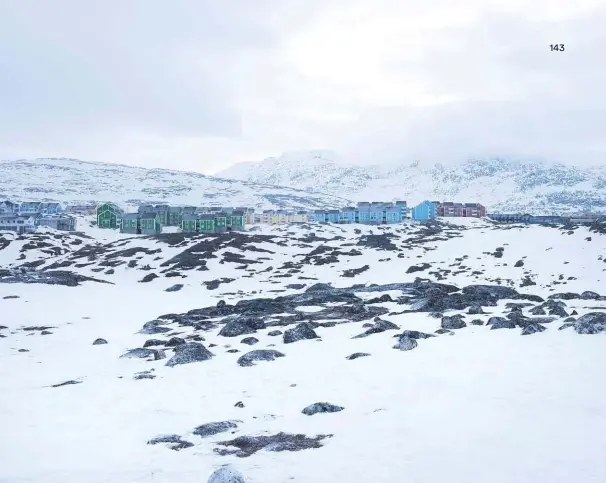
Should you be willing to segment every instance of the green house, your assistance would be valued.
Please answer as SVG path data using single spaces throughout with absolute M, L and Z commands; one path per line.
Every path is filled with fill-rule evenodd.
M 139 213 L 128 213 L 124 214 L 121 220 L 120 231 L 121 233 L 140 234 L 141 230 L 139 220 Z
M 227 221 L 228 215 L 227 215 L 223 212 L 219 212 L 214 214 L 214 229 L 215 233 L 221 233 L 227 231 Z
M 203 214 L 198 216 L 198 231 L 202 233 L 215 233 L 215 216 L 211 214 Z
M 194 214 L 184 214 L 182 218 L 181 224 L 181 228 L 182 232 L 193 233 L 198 232 L 200 227 L 199 224 L 199 216 Z
M 236 231 L 240 231 L 244 230 L 245 222 L 245 215 L 243 211 L 238 210 L 234 210 L 230 215 L 227 215 L 227 226 L 232 230 Z
M 180 226 L 183 219 L 184 212 L 182 207 L 172 207 L 171 205 L 166 213 L 166 221 L 165 226 Z
M 142 213 L 139 215 L 140 231 L 143 234 L 154 234 L 162 232 L 162 228 L 161 217 L 159 213 Z
M 100 228 L 115 229 L 121 227 L 121 221 L 124 211 L 114 203 L 105 203 L 98 205 L 96 209 L 97 225 Z

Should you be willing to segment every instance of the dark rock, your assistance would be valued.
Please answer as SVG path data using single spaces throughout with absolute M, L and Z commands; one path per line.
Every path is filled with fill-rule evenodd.
M 452 330 L 444 329 L 439 329 L 434 332 L 434 333 L 442 335 L 443 334 L 447 334 L 454 335 L 454 332 L 450 331 Z
M 469 307 L 467 314 L 474 315 L 484 314 L 484 312 L 481 306 L 476 304 L 475 304 Z
M 595 292 L 589 291 L 585 291 L 581 293 L 580 298 L 586 300 L 597 300 L 601 299 L 601 296 Z
M 242 401 L 238 401 L 234 406 L 234 407 L 243 408 L 245 407 L 244 403 Z
M 320 413 L 331 413 L 343 411 L 344 407 L 338 406 L 325 402 L 318 402 L 303 408 L 302 413 L 309 416 L 314 415 Z
M 554 306 L 550 308 L 548 313 L 549 315 L 553 315 L 561 317 L 568 317 L 569 315 L 566 311 L 562 306 Z
M 156 346 L 160 346 L 165 344 L 165 342 L 164 340 L 154 339 L 148 339 L 143 345 L 144 349 L 145 348 Z
M 15 295 L 7 295 L 9 296 L 4 296 L 3 299 L 5 300 L 12 299 L 16 299 L 20 298 L 19 296 Z
M 460 329 L 466 327 L 466 323 L 462 320 L 460 316 L 451 316 L 453 317 L 443 316 L 441 323 L 441 328 L 451 330 L 456 329 Z
M 184 285 L 182 284 L 176 284 L 164 290 L 167 292 L 174 292 L 178 291 L 182 289 Z
M 543 307 L 539 306 L 538 306 L 531 309 L 530 312 L 533 315 L 546 315 L 546 312 Z
M 142 329 L 138 333 L 149 335 L 170 332 L 171 328 L 161 326 L 161 324 L 166 323 L 160 320 L 154 320 L 144 324 Z
M 211 436 L 234 429 L 237 429 L 239 421 L 223 421 L 219 422 L 213 422 L 201 425 L 194 429 L 193 434 L 197 435 L 201 437 L 207 437 Z
M 146 275 L 138 282 L 141 283 L 147 283 L 159 277 L 154 273 L 150 273 Z
M 518 260 L 514 265 L 515 268 L 523 267 L 524 265 L 524 261 L 522 260 Z
M 573 316 L 578 315 L 578 312 L 575 310 L 573 310 L 570 315 Z
M 69 385 L 73 385 L 80 384 L 83 382 L 81 381 L 73 380 L 69 380 L 64 382 L 52 385 L 50 386 L 53 388 L 61 387 Z
M 137 380 L 148 379 L 153 379 L 157 377 L 149 371 L 144 371 L 142 372 L 136 373 L 133 378 L 133 379 Z
M 484 322 L 482 320 L 478 319 L 475 319 L 471 321 L 472 326 L 473 325 L 482 326 L 484 325 Z
M 491 326 L 491 330 L 496 329 L 504 329 L 502 328 L 512 329 L 516 327 L 516 323 L 514 321 L 501 317 L 491 317 L 486 324 Z
M 278 330 L 273 330 L 269 332 L 268 331 L 268 336 L 278 336 L 283 334 L 282 331 Z
M 426 338 L 436 337 L 432 334 L 430 334 L 418 331 L 412 330 L 404 330 L 402 334 L 395 335 L 394 337 L 396 337 L 400 338 L 405 337 L 413 339 L 428 339 Z
M 363 333 L 351 338 L 363 338 L 373 334 L 379 333 L 383 332 L 387 330 L 398 330 L 399 326 L 391 322 L 376 317 L 374 320 L 374 324 Z
M 427 270 L 427 269 L 431 268 L 431 265 L 427 263 L 423 263 L 419 265 L 414 265 L 409 267 L 406 272 L 408 274 Z
M 370 266 L 366 265 L 356 269 L 348 269 L 343 271 L 342 277 L 348 277 L 350 278 L 355 276 L 368 270 Z
M 148 441 L 147 444 L 154 445 L 162 443 L 167 443 L 170 449 L 177 451 L 188 448 L 194 446 L 193 443 L 184 440 L 178 435 L 163 435 L 154 438 Z
M 283 340 L 285 344 L 292 343 L 303 340 L 315 339 L 319 338 L 309 323 L 304 322 L 299 324 L 294 328 L 286 330 L 283 335 Z
M 356 352 L 358 353 L 354 353 L 346 357 L 346 359 L 350 360 L 354 360 L 358 358 L 370 356 L 371 354 L 360 352 Z
M 106 340 L 102 338 L 98 338 L 91 344 L 94 345 L 103 345 L 108 343 L 107 340 Z
M 185 339 L 178 337 L 172 337 L 166 342 L 165 346 L 168 347 L 176 347 L 182 345 L 186 343 Z
M 403 351 L 408 351 L 413 349 L 417 347 L 418 344 L 416 340 L 408 337 L 401 337 L 396 345 L 393 346 L 394 349 L 397 349 Z
M 254 337 L 248 337 L 241 340 L 241 343 L 248 345 L 253 345 L 259 342 L 259 340 Z
M 123 358 L 143 358 L 154 357 L 154 360 L 159 360 L 165 358 L 164 352 L 160 350 L 149 349 L 145 348 L 137 348 L 128 351 L 120 357 Z
M 523 329 L 521 333 L 521 335 L 528 335 L 533 334 L 538 332 L 542 332 L 546 330 L 546 328 L 540 324 L 536 323 L 531 323 L 533 324 L 526 325 Z
M 247 353 L 240 357 L 237 362 L 240 366 L 244 367 L 248 367 L 253 366 L 255 361 L 273 361 L 277 358 L 284 357 L 284 354 L 276 350 L 254 350 Z
M 224 449 L 226 450 L 214 450 L 221 455 L 229 455 L 233 454 L 239 457 L 248 457 L 262 449 L 273 452 L 290 451 L 298 451 L 308 449 L 320 448 L 322 445 L 321 441 L 333 435 L 319 435 L 313 438 L 310 438 L 302 434 L 289 434 L 281 432 L 277 434 L 269 436 L 241 436 L 232 440 L 217 443 L 218 445 L 238 448 L 234 450 Z
M 229 320 L 218 334 L 225 337 L 237 337 L 242 335 L 255 333 L 257 329 L 261 329 L 265 328 L 265 324 L 261 319 L 241 316 L 237 318 Z
M 175 347 L 173 357 L 167 361 L 166 366 L 172 367 L 179 365 L 210 360 L 214 355 L 203 345 L 197 342 L 189 342 Z
M 558 300 L 556 299 L 567 300 L 577 299 L 581 298 L 580 294 L 576 293 L 567 292 L 565 293 L 557 293 L 549 295 L 548 299 Z
M 41 330 L 41 335 L 52 335 L 53 333 L 47 330 L 43 330 L 42 332 Z
M 606 330 L 606 313 L 596 312 L 591 312 L 580 317 L 574 324 L 575 331 L 579 334 L 596 334 Z

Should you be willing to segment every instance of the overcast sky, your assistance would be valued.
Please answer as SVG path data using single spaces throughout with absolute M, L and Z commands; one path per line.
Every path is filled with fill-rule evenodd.
M 301 0 L 51 0 L 0 0 L 0 159 L 61 156 L 213 173 L 239 161 L 258 160 L 292 150 L 330 149 L 354 162 L 373 163 L 411 158 L 445 163 L 470 156 L 506 155 L 543 158 L 579 164 L 606 164 L 606 0 Z M 565 52 L 550 52 L 550 44 L 565 44 Z

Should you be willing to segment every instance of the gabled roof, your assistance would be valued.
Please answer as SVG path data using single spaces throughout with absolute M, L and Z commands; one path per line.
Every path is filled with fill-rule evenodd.
M 139 218 L 139 213 L 125 213 L 122 218 L 127 220 L 131 220 L 135 219 L 135 220 Z

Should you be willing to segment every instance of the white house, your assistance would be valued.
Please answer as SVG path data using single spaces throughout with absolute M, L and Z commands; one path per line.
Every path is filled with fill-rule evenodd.
M 30 215 L 8 214 L 0 215 L 0 231 L 13 231 L 19 234 L 21 234 L 35 231 L 36 227 L 36 215 Z

